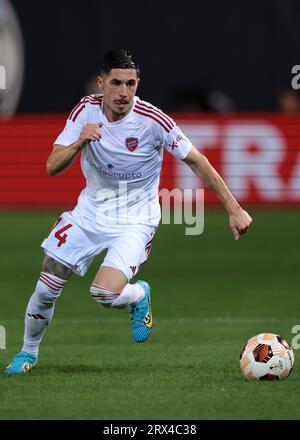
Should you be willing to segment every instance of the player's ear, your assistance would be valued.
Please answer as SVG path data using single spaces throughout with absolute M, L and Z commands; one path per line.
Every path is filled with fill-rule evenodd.
M 97 76 L 97 86 L 98 86 L 100 91 L 102 92 L 103 90 L 103 81 L 104 81 L 102 77 L 103 76 L 98 75 L 100 76 Z

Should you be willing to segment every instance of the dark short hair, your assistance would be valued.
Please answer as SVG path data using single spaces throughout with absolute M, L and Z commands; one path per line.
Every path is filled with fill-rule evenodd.
M 100 74 L 109 74 L 111 69 L 115 68 L 124 69 L 135 69 L 138 77 L 140 77 L 140 69 L 132 58 L 132 55 L 129 50 L 125 49 L 112 49 L 104 56 L 100 63 Z

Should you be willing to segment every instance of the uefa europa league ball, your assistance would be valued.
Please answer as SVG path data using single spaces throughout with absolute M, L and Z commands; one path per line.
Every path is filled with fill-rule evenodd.
M 283 379 L 289 376 L 294 366 L 294 354 L 292 349 L 285 339 L 278 335 L 270 333 L 261 333 L 249 339 L 243 348 L 240 354 L 240 368 L 245 377 L 249 380 L 265 380 L 270 381 Z

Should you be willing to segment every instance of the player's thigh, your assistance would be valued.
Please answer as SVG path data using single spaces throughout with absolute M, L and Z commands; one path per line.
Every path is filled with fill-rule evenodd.
M 99 269 L 93 281 L 93 284 L 109 289 L 116 291 L 120 291 L 124 288 L 128 281 L 126 276 L 121 270 L 111 267 L 102 265 Z
M 61 279 L 66 280 L 73 274 L 72 270 L 61 263 L 57 261 L 53 258 L 49 256 L 46 255 L 44 259 L 42 264 L 41 271 L 44 272 L 51 274 Z
M 154 237 L 155 232 L 154 228 L 147 227 L 134 231 L 127 231 L 126 233 L 122 233 L 117 239 L 112 242 L 108 249 L 108 251 L 100 268 L 107 267 L 119 270 L 127 280 L 128 283 L 132 278 L 147 261 L 151 248 L 152 241 Z

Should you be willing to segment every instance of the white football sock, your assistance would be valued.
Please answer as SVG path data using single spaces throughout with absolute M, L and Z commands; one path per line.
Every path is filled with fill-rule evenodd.
M 31 297 L 27 306 L 25 317 L 25 323 L 24 342 L 22 350 L 38 356 L 39 346 L 45 331 L 52 318 L 54 312 L 55 302 L 61 293 L 63 288 L 67 281 L 45 272 L 42 272 L 36 286 L 35 290 Z
M 111 307 L 120 308 L 122 308 L 135 304 L 141 300 L 145 296 L 145 292 L 143 288 L 138 284 L 132 284 L 128 283 L 124 288 L 119 296 L 112 303 Z
M 90 289 L 90 293 L 93 299 L 98 303 L 105 307 L 123 308 L 130 305 L 134 304 L 140 301 L 144 297 L 145 293 L 143 288 L 138 284 L 130 284 L 128 283 L 121 292 L 105 288 L 99 285 L 93 284 Z

